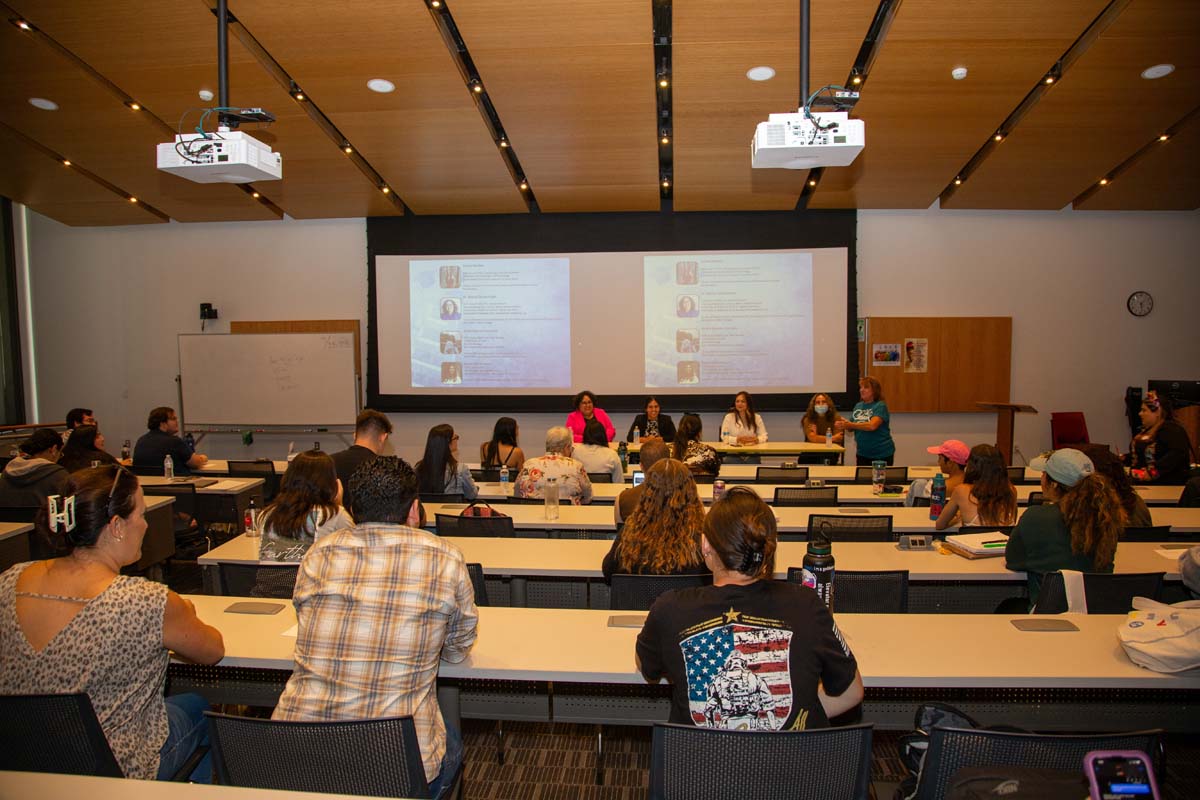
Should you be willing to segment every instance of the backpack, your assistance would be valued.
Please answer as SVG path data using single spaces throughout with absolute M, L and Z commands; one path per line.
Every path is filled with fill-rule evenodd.
M 1139 666 L 1158 672 L 1174 673 L 1200 666 L 1200 600 L 1186 601 L 1170 605 L 1142 597 L 1133 599 L 1133 609 L 1116 633 L 1128 658 Z
M 954 773 L 946 787 L 945 800 L 1041 800 L 1061 800 L 1087 797 L 1089 790 L 1088 782 L 1082 770 L 1076 771 L 1018 766 L 994 767 L 963 767 Z
M 508 515 L 494 508 L 484 501 L 476 500 L 461 511 L 460 516 L 465 517 L 507 517 Z

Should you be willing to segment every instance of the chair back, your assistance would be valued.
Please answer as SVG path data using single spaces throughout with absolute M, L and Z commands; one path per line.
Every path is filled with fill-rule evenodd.
M 13 506 L 0 506 L 0 522 L 27 523 L 32 523 L 41 507 L 40 505 L 15 505 Z
M 1171 540 L 1171 525 L 1160 525 L 1158 526 L 1132 527 L 1125 527 L 1120 536 L 1118 541 L 1149 542 L 1163 542 Z
M 442 514 L 438 513 L 436 517 L 436 528 L 439 536 L 474 537 L 515 537 L 513 518 L 505 516 L 471 517 Z
M 865 800 L 869 796 L 872 734 L 872 724 L 798 731 L 766 730 L 730 730 L 658 723 L 653 726 L 649 799 L 654 800 L 765 800 L 786 796 L 798 800 Z
M 243 564 L 225 563 L 219 564 L 220 581 L 223 594 L 231 596 L 248 596 L 281 599 L 292 599 L 298 573 L 299 563 L 280 562 L 276 564 Z
M 825 534 L 832 541 L 857 541 L 888 542 L 895 541 L 893 530 L 893 517 L 889 515 L 865 515 L 813 514 L 809 516 L 807 529 L 809 538 L 817 534 Z
M 261 459 L 252 461 L 244 460 L 240 461 L 234 460 L 228 461 L 228 473 L 230 477 L 243 478 L 260 478 L 264 480 L 263 495 L 263 505 L 272 502 L 280 487 L 281 477 L 276 471 L 272 460 Z
M 465 502 L 464 495 L 460 493 L 421 493 L 419 496 L 421 503 L 452 504 Z
M 166 484 L 142 484 L 144 494 L 152 496 L 169 496 L 174 497 L 174 511 L 190 516 L 195 517 L 197 506 L 197 492 L 195 484 L 190 482 L 181 482 Z
M 773 501 L 774 506 L 812 506 L 817 507 L 838 505 L 838 486 L 821 487 L 817 488 L 780 486 L 775 489 Z
M 838 613 L 909 613 L 908 591 L 909 572 L 905 570 L 891 571 L 855 571 L 835 570 L 833 588 L 833 612 Z M 788 567 L 787 581 L 803 583 L 803 569 L 799 567 Z
M 529 498 L 513 495 L 506 498 L 504 502 L 511 504 L 542 505 L 545 503 L 545 499 L 541 497 L 529 497 Z
M 1052 447 L 1056 450 L 1073 445 L 1090 443 L 1087 426 L 1083 412 L 1051 412 L 1050 422 L 1052 439 Z
M 611 473 L 607 472 L 589 472 L 587 473 L 589 480 L 593 483 L 598 483 L 609 484 L 613 483 L 613 478 Z
M 928 748 L 920 773 L 915 797 L 919 800 L 943 800 L 952 777 L 961 768 L 980 766 L 993 767 L 1022 766 L 1079 771 L 1085 755 L 1093 750 L 1136 750 L 1144 752 L 1155 762 L 1155 771 L 1161 776 L 1161 729 L 1126 733 L 1083 735 L 1051 735 L 1005 732 L 990 730 L 935 727 L 931 732 Z
M 124 774 L 113 754 L 87 695 L 80 693 L 60 695 L 14 695 L 0 696 L 0 770 L 101 776 L 122 778 Z
M 717 475 L 704 473 L 693 473 L 692 475 L 693 479 L 696 484 L 713 484 L 717 478 Z
M 755 482 L 771 484 L 803 484 L 808 480 L 809 470 L 808 466 L 790 467 L 760 466 L 756 468 Z
M 208 712 L 214 767 L 220 784 L 283 791 L 298 791 L 373 796 L 424 798 L 430 797 L 415 727 L 412 717 L 329 722 L 297 722 L 238 717 Z
M 712 576 L 708 574 L 658 575 L 614 574 L 611 579 L 610 609 L 615 610 L 649 610 L 655 599 L 664 592 L 675 589 L 705 586 L 711 584 Z
M 474 593 L 474 598 L 476 606 L 489 606 L 490 604 L 488 597 L 484 573 L 481 563 L 467 563 L 466 566 L 472 585 Z
M 1160 598 L 1164 576 L 1163 572 L 1149 573 L 1084 573 L 1084 588 L 1089 614 L 1125 614 L 1132 610 L 1132 599 L 1141 596 L 1156 600 Z M 1068 602 L 1064 580 L 1061 571 L 1043 574 L 1040 590 L 1033 614 L 1058 614 L 1068 611 Z
M 1006 469 L 1010 482 L 1014 485 L 1022 485 L 1036 482 L 1027 479 L 1026 474 L 1026 468 L 1023 466 L 1008 466 Z
M 162 464 L 147 466 L 134 464 L 129 467 L 130 471 L 135 475 L 140 476 L 163 476 L 164 472 Z
M 903 484 L 908 483 L 907 472 L 908 470 L 907 466 L 889 466 L 885 468 L 885 483 L 890 484 Z M 859 484 L 873 484 L 873 466 L 858 466 L 856 469 L 854 483 Z
M 1044 493 L 1041 491 L 1035 491 L 1030 493 L 1027 505 L 1032 506 L 1042 505 L 1044 501 Z
M 500 481 L 500 468 L 489 468 L 471 469 L 472 478 L 477 482 L 490 482 L 495 483 Z M 517 471 L 510 469 L 510 480 L 515 479 Z

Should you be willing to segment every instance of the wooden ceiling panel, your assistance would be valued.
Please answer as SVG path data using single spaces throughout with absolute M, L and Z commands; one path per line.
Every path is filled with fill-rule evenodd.
M 454 19 L 543 211 L 567 212 L 659 209 L 658 160 L 651 4 L 645 0 L 537 0 L 504 6 L 491 0 L 453 0 Z
M 795 112 L 799 106 L 799 17 L 796 3 L 761 3 L 751 7 L 722 0 L 700 0 L 675 4 L 673 22 L 674 210 L 788 210 L 794 208 L 808 171 L 751 169 L 751 139 L 758 123 L 766 121 L 770 113 Z M 811 90 L 846 80 L 878 4 L 877 0 L 817 0 L 812 11 Z M 766 82 L 749 81 L 745 71 L 760 64 L 774 67 L 777 76 Z
M 18 131 L 180 221 L 274 219 L 274 213 L 230 186 L 193 184 L 156 170 L 155 149 L 166 133 L 144 115 L 126 108 L 118 97 L 38 39 L 8 24 L 0 27 L 0 119 Z M 60 105 L 57 111 L 42 111 L 27 103 L 34 96 L 49 98 Z
M 424 4 L 418 2 L 386 3 L 363 0 L 333 3 L 315 0 L 235 0 L 230 10 L 370 162 L 416 214 L 517 213 L 526 211 L 525 203 L 508 172 Z M 396 84 L 396 91 L 383 95 L 366 89 L 368 78 L 385 78 Z
M 906 0 L 900 6 L 865 85 L 854 115 L 866 121 L 866 148 L 850 168 L 827 170 L 819 188 L 808 204 L 810 208 L 928 208 L 955 175 L 1100 12 L 1108 0 L 1064 0 L 1055 3 L 1027 0 L 997 3 L 990 0 Z M 951 69 L 965 65 L 970 73 L 965 81 L 952 80 Z
M 142 0 L 113 0 L 107 3 L 102 19 L 73 0 L 38 0 L 34 22 L 57 41 L 130 94 L 174 128 L 186 111 L 185 128 L 192 131 L 199 120 L 198 107 L 217 105 L 197 98 L 201 88 L 217 92 L 216 19 L 203 2 L 147 3 Z M 260 183 L 254 186 L 291 216 L 299 218 L 385 215 L 402 213 L 341 152 L 242 44 L 233 35 L 229 36 L 230 99 L 239 106 L 264 108 L 276 115 L 278 122 L 266 127 L 247 126 L 246 131 L 284 155 L 284 180 Z M 215 118 L 208 119 L 206 130 L 215 128 Z
M 992 151 L 974 174 L 946 201 L 949 208 L 1059 209 L 1200 104 L 1200 3 L 1181 3 L 1176 0 L 1140 0 L 1131 3 L 1031 110 L 1007 139 Z M 1176 72 L 1160 80 L 1148 81 L 1139 76 L 1146 67 L 1161 63 L 1174 63 Z
M 1167 142 L 1155 145 L 1135 162 L 1133 166 L 1108 185 L 1090 195 L 1084 202 L 1074 206 L 1078 210 L 1200 210 L 1200 148 L 1200 118 L 1194 118 L 1191 122 Z
M 0 194 L 25 205 L 43 215 L 72 226 L 96 226 L 159 223 L 164 221 L 145 210 L 142 205 L 131 203 L 77 172 L 61 164 L 10 131 L 6 126 L 0 125 Z

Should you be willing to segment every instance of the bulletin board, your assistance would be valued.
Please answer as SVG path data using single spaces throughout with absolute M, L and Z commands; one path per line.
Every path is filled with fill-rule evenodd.
M 1010 398 L 1012 317 L 873 317 L 866 320 L 866 340 L 861 350 L 860 372 L 880 379 L 890 412 L 987 412 L 976 405 L 977 401 L 1007 402 Z

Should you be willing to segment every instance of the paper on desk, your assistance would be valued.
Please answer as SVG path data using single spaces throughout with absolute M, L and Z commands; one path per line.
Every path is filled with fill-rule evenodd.
M 1186 545 L 1174 548 L 1157 548 L 1154 552 L 1159 555 L 1174 562 L 1178 561 L 1181 554 L 1188 549 Z
M 235 491 L 242 488 L 242 482 L 235 480 L 218 480 L 217 482 L 206 487 L 205 488 L 212 491 Z
M 281 636 L 292 638 L 296 638 L 298 635 L 298 624 L 288 629 L 281 633 Z

